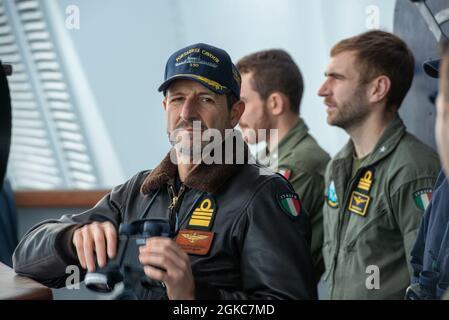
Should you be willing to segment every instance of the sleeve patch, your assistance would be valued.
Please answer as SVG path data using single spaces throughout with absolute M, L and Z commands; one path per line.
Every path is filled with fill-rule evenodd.
M 279 168 L 278 173 L 285 177 L 288 181 L 290 179 L 292 172 L 290 169 L 284 168 Z
M 302 210 L 302 206 L 299 199 L 298 195 L 295 193 L 283 193 L 285 194 L 278 195 L 278 203 L 282 210 L 290 216 L 295 218 L 299 216 Z
M 413 197 L 416 205 L 419 209 L 425 211 L 428 205 L 429 205 L 432 198 L 432 189 L 428 188 L 424 189 L 421 189 L 413 193 Z

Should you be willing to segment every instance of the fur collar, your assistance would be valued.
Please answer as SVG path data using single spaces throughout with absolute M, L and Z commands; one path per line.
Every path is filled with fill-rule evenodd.
M 220 164 L 212 164 L 208 165 L 204 163 L 197 165 L 189 175 L 184 182 L 187 187 L 209 193 L 214 194 L 231 178 L 238 173 L 243 166 L 243 164 L 236 164 L 235 151 L 234 153 L 233 160 L 233 164 L 225 164 L 224 161 Z M 168 184 L 173 184 L 176 176 L 178 172 L 177 165 L 172 162 L 170 158 L 170 153 L 174 152 L 172 148 L 162 161 L 145 179 L 141 187 L 141 192 L 144 194 L 148 194 L 153 190 L 158 189 Z M 243 143 L 244 149 L 243 161 L 246 165 L 250 156 L 248 146 L 243 140 L 240 135 L 232 135 L 233 138 L 234 152 L 237 144 L 236 140 L 241 139 L 241 143 Z M 222 147 L 223 161 L 224 159 L 224 149 L 225 143 L 223 143 Z

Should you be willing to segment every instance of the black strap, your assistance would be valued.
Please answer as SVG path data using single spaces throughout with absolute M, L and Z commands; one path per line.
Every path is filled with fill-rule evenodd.
M 0 60 L 0 191 L 1 191 L 7 167 L 7 163 L 9 155 L 11 139 L 11 129 L 12 125 L 11 112 L 11 106 L 10 93 L 7 80 L 5 71 Z

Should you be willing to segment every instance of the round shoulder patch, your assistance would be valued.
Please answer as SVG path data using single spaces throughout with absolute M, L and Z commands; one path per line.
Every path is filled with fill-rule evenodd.
M 282 210 L 290 216 L 295 218 L 299 216 L 302 210 L 302 206 L 300 202 L 299 197 L 296 193 L 284 193 L 277 196 L 278 203 Z

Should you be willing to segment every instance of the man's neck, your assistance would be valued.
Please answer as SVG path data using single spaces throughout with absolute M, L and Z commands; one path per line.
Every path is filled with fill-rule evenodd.
M 296 126 L 299 121 L 299 118 L 296 114 L 295 116 L 285 117 L 279 120 L 275 126 L 273 127 L 278 130 L 277 135 L 277 137 L 271 137 L 269 133 L 270 132 L 268 132 L 266 141 L 268 150 L 271 152 L 278 144 L 288 133 L 294 126 Z
M 181 182 L 184 182 L 188 176 L 198 164 L 193 164 L 195 163 L 190 164 L 186 164 L 184 163 L 178 162 L 178 174 Z
M 346 130 L 350 136 L 354 146 L 354 150 L 356 158 L 360 159 L 365 157 L 371 153 L 374 149 L 385 130 L 393 119 L 396 113 L 384 113 L 380 114 L 376 113 L 373 113 L 362 123 L 356 127 Z

